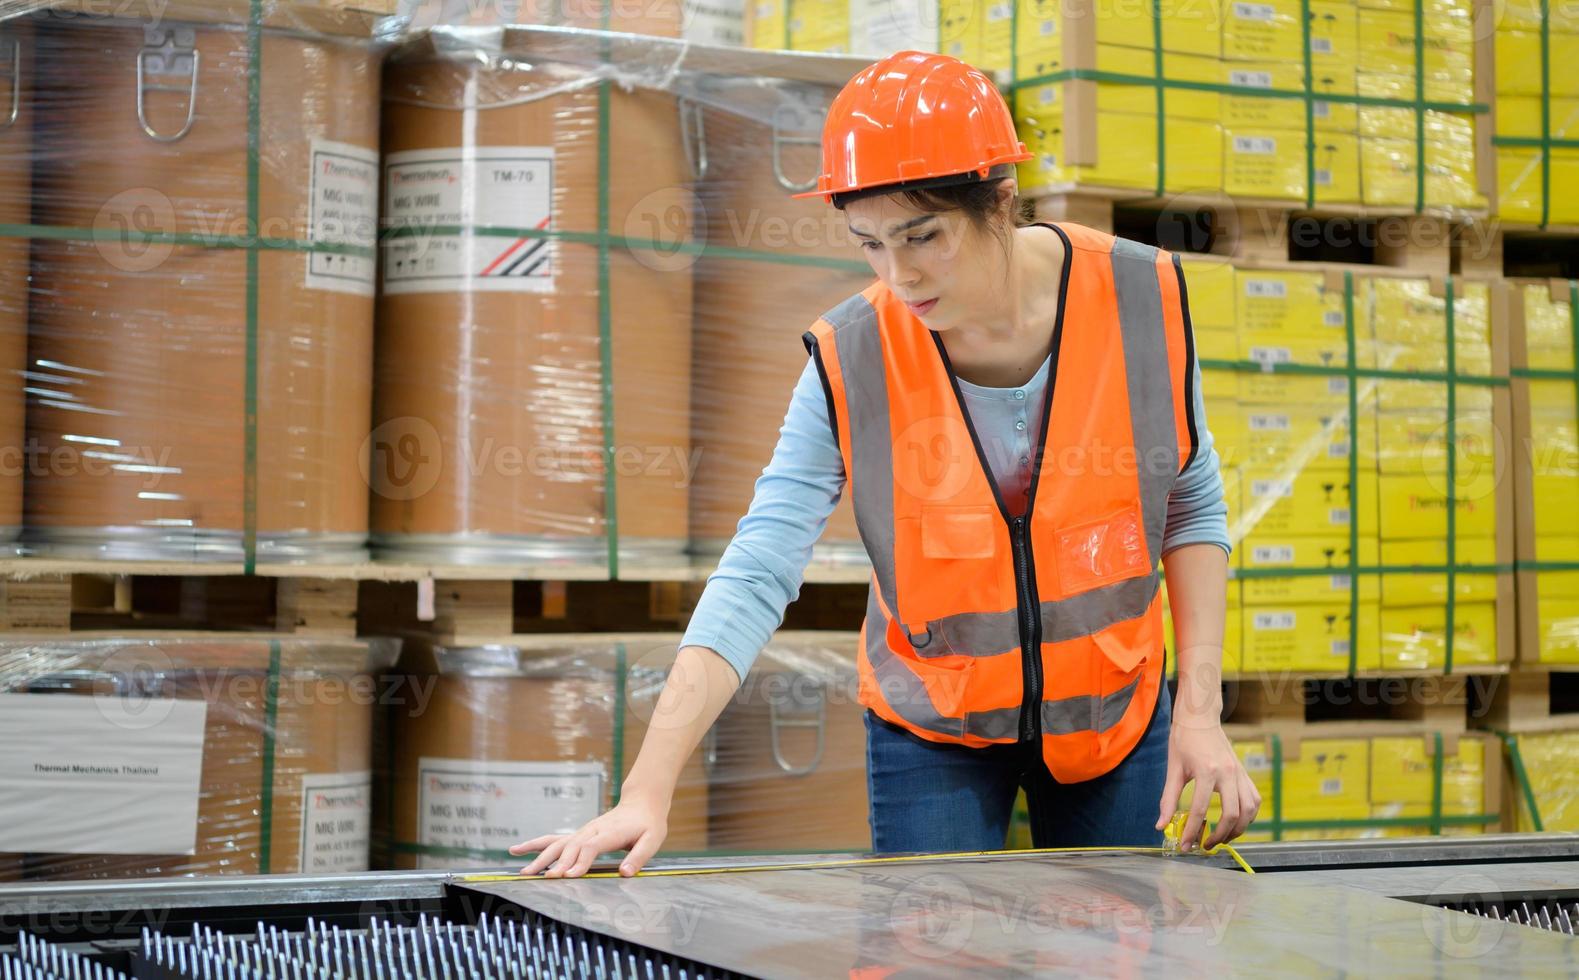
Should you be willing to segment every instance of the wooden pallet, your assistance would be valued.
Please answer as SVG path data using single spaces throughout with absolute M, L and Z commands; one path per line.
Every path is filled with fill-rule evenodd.
M 1482 705 L 1476 722 L 1479 727 L 1510 733 L 1536 733 L 1579 730 L 1579 664 L 1569 665 L 1546 665 L 1539 669 L 1521 668 L 1507 676 Z
M 1351 679 L 1314 679 L 1291 674 L 1227 682 L 1224 695 L 1225 731 L 1250 735 L 1271 730 L 1307 733 L 1311 737 L 1340 737 L 1374 733 L 1461 732 L 1466 729 L 1472 690 L 1495 686 L 1502 678 L 1496 675 L 1436 674 Z
M 1069 221 L 1182 252 L 1206 252 L 1230 259 L 1237 265 L 1259 268 L 1347 268 L 1383 275 L 1444 275 L 1457 272 L 1455 243 L 1462 238 L 1458 229 L 1467 222 L 1484 222 L 1484 215 L 1463 212 L 1417 213 L 1394 209 L 1324 204 L 1309 209 L 1290 201 L 1250 199 L 1208 194 L 1181 194 L 1159 199 L 1134 190 L 1086 185 L 1070 185 L 1038 192 L 1032 200 L 1038 220 Z

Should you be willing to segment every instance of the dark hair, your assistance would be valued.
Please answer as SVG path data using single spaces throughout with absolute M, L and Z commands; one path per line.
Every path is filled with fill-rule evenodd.
M 999 186 L 1005 178 L 1000 177 L 982 181 L 928 188 L 900 191 L 907 205 L 925 214 L 937 214 L 960 210 L 978 229 L 990 229 L 1007 251 L 1014 228 L 1031 224 L 1034 219 L 1034 204 L 1015 194 L 1010 206 L 1009 224 L 1005 226 L 994 221 L 1000 208 L 998 204 Z

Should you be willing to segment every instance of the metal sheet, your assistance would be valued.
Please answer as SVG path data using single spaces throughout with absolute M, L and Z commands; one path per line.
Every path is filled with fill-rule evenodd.
M 1471 971 L 1490 976 L 1573 975 L 1579 962 L 1574 939 L 1383 897 L 1363 889 L 1302 883 L 1295 875 L 1249 875 L 1212 868 L 1192 859 L 1113 855 L 1056 856 L 916 861 L 831 868 L 649 877 L 559 880 L 528 879 L 462 884 L 571 924 L 722 968 L 768 977 L 817 977 L 903 970 L 906 977 L 947 976 L 990 971 L 994 975 L 1158 975 L 1433 976 Z
M 1298 873 L 1297 879 L 1300 883 L 1341 885 L 1361 889 L 1394 898 L 1445 903 L 1492 900 L 1502 896 L 1544 896 L 1558 898 L 1579 898 L 1579 862 L 1544 861 L 1525 863 L 1497 863 L 1432 866 L 1357 868 L 1338 870 L 1314 870 Z

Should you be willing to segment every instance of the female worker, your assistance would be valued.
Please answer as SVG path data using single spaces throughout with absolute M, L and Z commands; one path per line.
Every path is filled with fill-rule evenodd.
M 523 872 L 576 877 L 601 853 L 628 849 L 620 873 L 635 874 L 660 847 L 681 767 L 727 703 L 797 592 L 814 543 L 846 486 L 874 572 L 859 659 L 860 701 L 867 709 L 870 818 L 876 852 L 985 850 L 1003 847 L 1016 789 L 1026 788 L 1035 846 L 1156 845 L 1189 780 L 1196 788 L 1184 839 L 1196 840 L 1214 792 L 1223 812 L 1206 845 L 1237 837 L 1254 818 L 1261 800 L 1219 725 L 1228 542 L 1218 463 L 1204 419 L 1183 274 L 1169 253 L 1070 224 L 1020 225 L 1013 164 L 1029 159 L 1004 101 L 986 76 L 951 57 L 902 51 L 855 75 L 830 106 L 816 194 L 841 210 L 879 280 L 824 315 L 804 337 L 811 355 L 750 508 L 699 603 L 652 723 L 616 806 L 571 834 L 542 836 L 515 846 L 511 853 L 541 852 Z M 1170 584 L 1180 695 L 1168 704 L 1158 558 Z

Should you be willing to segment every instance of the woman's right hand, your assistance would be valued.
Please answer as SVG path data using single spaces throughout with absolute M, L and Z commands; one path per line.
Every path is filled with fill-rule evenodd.
M 512 856 L 540 850 L 537 857 L 521 871 L 524 876 L 542 872 L 546 878 L 579 877 L 585 873 L 599 854 L 621 850 L 629 851 L 618 868 L 621 876 L 630 877 L 639 872 L 658 850 L 667 835 L 667 805 L 642 797 L 627 796 L 611 809 L 570 834 L 544 835 L 508 848 Z

